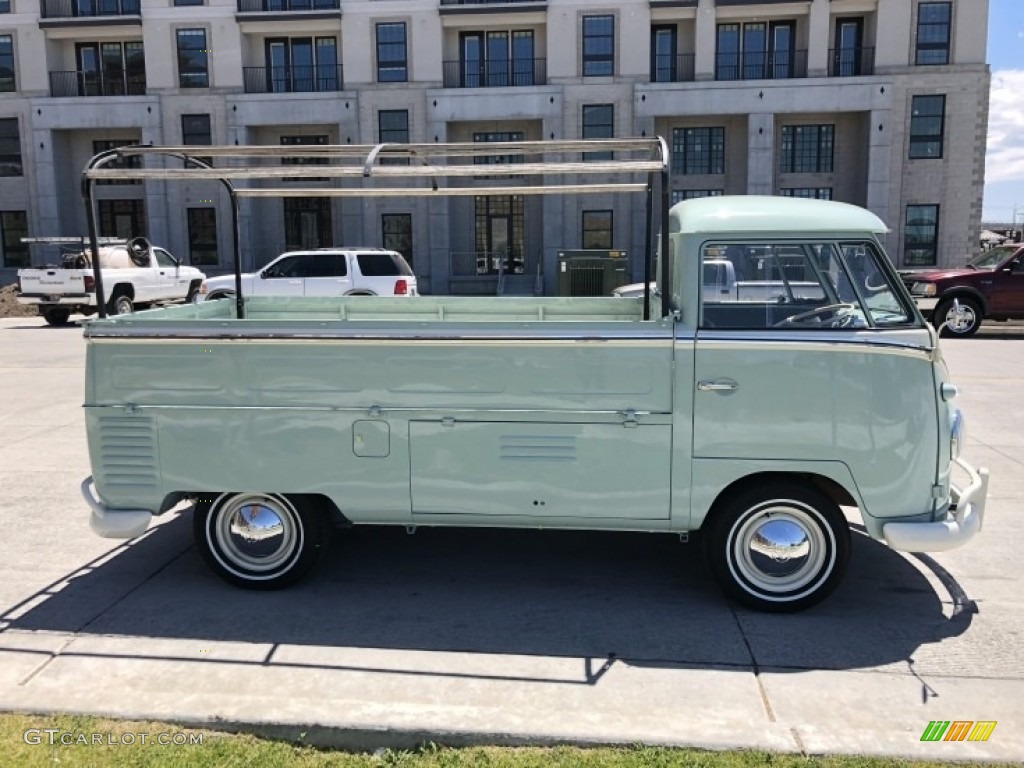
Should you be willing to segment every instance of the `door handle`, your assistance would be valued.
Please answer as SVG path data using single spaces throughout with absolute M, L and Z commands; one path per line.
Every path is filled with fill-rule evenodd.
M 720 379 L 711 381 L 699 381 L 696 388 L 700 391 L 733 391 L 738 389 L 738 383 L 729 379 Z

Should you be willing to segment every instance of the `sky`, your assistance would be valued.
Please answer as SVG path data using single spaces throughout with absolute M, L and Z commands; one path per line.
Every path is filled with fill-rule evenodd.
M 994 223 L 1012 223 L 1016 213 L 1016 223 L 1024 222 L 1024 0 L 989 0 L 988 59 L 992 72 L 983 216 L 984 221 Z

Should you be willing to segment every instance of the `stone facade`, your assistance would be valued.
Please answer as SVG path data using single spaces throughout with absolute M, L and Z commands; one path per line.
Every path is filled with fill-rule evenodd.
M 20 159 L 21 175 L 0 175 L 0 284 L 14 280 L 19 253 L 13 239 L 23 219 L 30 235 L 85 234 L 79 174 L 97 147 L 128 141 L 157 144 L 318 142 L 366 145 L 405 134 L 410 142 L 660 135 L 685 156 L 673 157 L 673 194 L 821 194 L 870 208 L 889 224 L 888 252 L 898 265 L 907 264 L 907 206 L 938 206 L 934 237 L 917 225 L 910 234 L 935 242 L 914 253 L 939 265 L 959 264 L 978 249 L 989 87 L 986 0 L 802 0 L 798 2 L 711 0 L 621 0 L 606 4 L 573 0 L 411 0 L 401 4 L 368 0 L 71 0 L 10 0 L 10 12 L 0 14 L 0 128 L 17 119 L 17 141 L 0 144 L 0 170 Z M 558 250 L 582 247 L 584 212 L 611 212 L 611 248 L 629 251 L 632 278 L 642 275 L 643 202 L 639 195 L 526 198 L 522 200 L 347 198 L 312 204 L 267 199 L 243 201 L 240 222 L 246 267 L 261 265 L 289 245 L 382 245 L 386 226 L 409 227 L 410 257 L 425 292 L 489 293 L 495 289 L 494 256 L 516 250 L 516 268 L 555 292 Z M 194 258 L 211 275 L 229 268 L 231 209 L 218 183 L 99 185 L 107 230 L 137 227 L 186 261 Z M 215 210 L 216 248 L 197 249 L 188 209 Z M 911 119 L 916 96 L 944 96 L 941 119 Z M 187 39 L 205 42 L 198 70 L 178 48 Z M 931 155 L 910 159 L 912 127 L 918 149 L 933 139 Z M 194 115 L 210 132 L 185 135 Z

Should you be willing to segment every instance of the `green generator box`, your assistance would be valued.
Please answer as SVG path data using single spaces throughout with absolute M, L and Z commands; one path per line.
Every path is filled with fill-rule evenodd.
M 622 250 L 582 249 L 560 250 L 558 254 L 558 296 L 609 296 L 613 289 L 627 283 L 628 265 L 627 251 Z

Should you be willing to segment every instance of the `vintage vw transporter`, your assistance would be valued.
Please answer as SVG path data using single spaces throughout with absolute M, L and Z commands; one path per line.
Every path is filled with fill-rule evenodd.
M 650 297 L 238 298 L 88 322 L 85 406 L 92 474 L 82 485 L 96 533 L 113 537 L 137 537 L 153 517 L 192 500 L 196 545 L 217 574 L 242 587 L 271 588 L 292 583 L 312 568 L 333 526 L 355 524 L 539 527 L 699 534 L 716 578 L 734 599 L 759 610 L 792 611 L 814 604 L 837 587 L 850 557 L 850 529 L 842 507 L 856 508 L 869 535 L 900 551 L 940 551 L 965 544 L 982 528 L 988 474 L 962 459 L 963 422 L 933 328 L 924 322 L 876 238 L 887 229 L 875 215 L 849 204 L 745 195 L 686 201 L 671 208 L 656 290 Z M 704 261 L 731 260 L 738 280 L 767 286 L 746 296 L 702 290 Z

